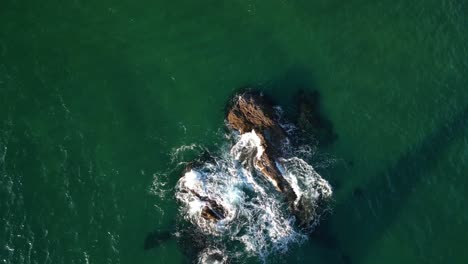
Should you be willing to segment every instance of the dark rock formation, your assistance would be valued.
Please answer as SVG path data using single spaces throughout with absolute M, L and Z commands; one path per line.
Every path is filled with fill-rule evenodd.
M 201 201 L 205 202 L 207 204 L 203 208 L 200 216 L 208 220 L 215 221 L 221 220 L 225 218 L 227 213 L 225 209 L 218 203 L 216 201 L 209 198 L 201 195 L 193 190 L 188 190 Z M 202 166 L 206 163 L 211 163 L 215 162 L 214 157 L 205 149 L 199 158 L 186 164 L 184 171 L 184 174 L 188 172 L 193 169 L 195 169 Z
M 202 209 L 201 216 L 206 219 L 214 221 L 218 221 L 223 219 L 226 217 L 226 213 L 224 208 L 215 201 L 214 200 L 210 200 L 206 206 Z
M 226 210 L 218 203 L 214 200 L 207 198 L 209 197 L 202 196 L 199 194 L 191 190 L 192 194 L 194 194 L 201 201 L 207 202 L 206 203 L 206 204 L 203 208 L 201 214 L 202 217 L 208 220 L 216 221 L 224 219 L 226 216 Z
M 277 166 L 276 161 L 285 155 L 282 151 L 284 142 L 288 141 L 287 134 L 279 123 L 278 116 L 275 112 L 273 103 L 260 93 L 254 92 L 246 92 L 235 97 L 227 110 L 226 120 L 229 128 L 237 131 L 241 134 L 247 133 L 255 131 L 256 135 L 260 138 L 261 144 L 264 150 L 260 157 L 247 161 L 260 171 L 285 198 L 291 211 L 299 220 L 299 224 L 305 226 L 308 224 L 306 219 L 311 219 L 310 215 L 316 212 L 307 212 L 307 202 L 301 199 L 295 204 L 298 197 L 289 183 L 282 175 Z M 306 136 L 306 140 L 319 139 L 324 140 L 336 137 L 332 132 L 331 122 L 320 117 L 318 110 L 318 93 L 307 94 L 303 92 L 298 97 L 298 116 L 297 121 L 300 130 L 310 136 L 310 138 Z M 192 191 L 193 194 L 206 204 L 201 213 L 201 217 L 211 221 L 218 221 L 224 219 L 228 212 L 217 202 Z M 212 162 L 213 158 L 206 151 L 201 158 L 187 165 L 185 172 L 197 167 L 207 162 Z
M 242 134 L 253 130 L 262 135 L 269 145 L 275 145 L 270 151 L 272 151 L 279 148 L 282 140 L 286 139 L 286 134 L 282 128 L 280 127 L 274 111 L 273 104 L 266 98 L 262 94 L 250 92 L 251 93 L 245 93 L 234 98 L 232 105 L 228 111 L 227 117 L 228 125 Z
M 236 130 L 242 134 L 254 130 L 261 140 L 264 151 L 260 158 L 254 161 L 256 166 L 273 184 L 277 190 L 284 194 L 292 209 L 293 203 L 297 197 L 289 183 L 283 177 L 277 167 L 275 161 L 281 154 L 281 144 L 286 138 L 286 133 L 280 126 L 274 111 L 273 104 L 261 94 L 249 92 L 236 97 L 232 105 L 227 114 L 227 119 L 229 127 Z

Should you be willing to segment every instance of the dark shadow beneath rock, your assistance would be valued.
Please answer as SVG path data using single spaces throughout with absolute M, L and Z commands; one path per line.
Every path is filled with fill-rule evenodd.
M 304 90 L 300 90 L 295 97 L 295 103 L 297 107 L 296 118 L 296 123 L 299 130 L 298 138 L 300 142 L 297 143 L 301 144 L 306 143 L 306 144 L 315 143 L 322 147 L 325 147 L 330 145 L 336 141 L 338 137 L 336 133 L 334 132 L 332 122 L 323 117 L 320 107 L 320 96 L 318 91 L 308 92 Z
M 187 260 L 187 263 L 197 263 L 197 260 L 200 253 L 201 252 L 212 244 L 209 240 L 207 236 L 202 233 L 196 228 L 195 228 L 189 223 L 182 220 L 178 220 L 178 229 L 177 227 L 178 234 L 176 238 L 179 247 L 182 251 Z
M 148 234 L 145 239 L 144 244 L 144 249 L 147 250 L 157 247 L 171 239 L 173 237 L 170 231 L 165 230 L 165 231 L 156 230 Z
M 338 248 L 338 242 L 335 236 L 332 231 L 330 224 L 330 222 L 326 219 L 322 219 L 321 223 L 318 225 L 310 235 L 310 238 L 315 241 L 319 245 L 324 248 L 331 250 L 337 250 Z

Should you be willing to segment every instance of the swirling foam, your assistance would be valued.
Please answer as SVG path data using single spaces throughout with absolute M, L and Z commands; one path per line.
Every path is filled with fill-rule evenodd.
M 236 137 L 237 141 L 231 148 L 223 150 L 220 158 L 215 158 L 188 170 L 178 182 L 176 188 L 176 197 L 181 203 L 181 213 L 184 218 L 189 221 L 203 233 L 211 237 L 218 243 L 236 245 L 228 248 L 234 248 L 243 252 L 244 256 L 257 256 L 264 260 L 273 252 L 286 252 L 291 243 L 300 243 L 307 238 L 306 232 L 295 224 L 296 220 L 289 210 L 283 198 L 255 166 L 255 160 L 260 158 L 264 150 L 256 133 L 253 131 Z M 315 225 L 319 217 L 317 209 L 319 199 L 324 199 L 332 196 L 332 190 L 329 184 L 312 167 L 303 160 L 297 157 L 277 159 L 276 163 L 283 175 L 293 188 L 298 197 L 295 203 L 301 203 L 311 226 Z M 215 201 L 227 211 L 226 217 L 219 221 L 211 221 L 201 217 L 202 208 L 207 204 L 206 199 L 200 199 L 201 196 Z

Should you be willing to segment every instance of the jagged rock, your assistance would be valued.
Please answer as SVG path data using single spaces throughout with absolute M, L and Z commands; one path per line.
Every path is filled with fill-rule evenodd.
M 227 119 L 229 127 L 236 130 L 241 134 L 254 130 L 260 139 L 264 151 L 260 158 L 255 160 L 255 165 L 273 184 L 277 190 L 284 194 L 291 207 L 293 202 L 297 197 L 292 188 L 276 166 L 275 159 L 281 155 L 282 142 L 286 139 L 286 133 L 280 126 L 274 111 L 273 104 L 260 93 L 249 92 L 240 95 L 235 98 L 227 114 Z
M 204 196 L 202 196 L 196 192 L 192 190 L 189 191 L 196 196 L 199 200 L 205 202 L 206 204 L 203 208 L 201 212 L 201 217 L 202 217 L 207 220 L 216 221 L 217 221 L 221 220 L 225 218 L 227 213 L 224 207 L 223 207 L 218 203 L 216 201 Z
M 274 147 L 279 148 L 282 140 L 286 139 L 286 134 L 279 124 L 274 111 L 273 105 L 266 97 L 259 93 L 248 92 L 240 95 L 235 98 L 234 99 L 227 115 L 228 125 L 242 134 L 253 130 L 262 135 L 269 145 L 274 145 Z
M 202 210 L 201 215 L 204 218 L 208 220 L 217 221 L 224 219 L 226 217 L 226 213 L 224 208 L 215 201 L 214 200 L 210 200 L 207 204 Z
M 214 221 L 218 221 L 223 219 L 226 217 L 227 213 L 226 209 L 216 201 L 205 196 L 201 195 L 196 191 L 191 189 L 186 190 L 191 193 L 201 201 L 205 203 L 205 206 L 202 208 L 200 216 L 207 220 Z M 192 170 L 195 170 L 200 167 L 207 163 L 215 163 L 215 158 L 205 149 L 200 156 L 200 157 L 186 164 L 182 175 L 184 175 Z
M 248 161 L 249 162 L 242 165 L 247 166 L 253 163 L 256 169 L 260 171 L 285 198 L 292 213 L 297 217 L 300 225 L 307 225 L 307 219 L 311 219 L 315 212 L 304 208 L 309 208 L 303 198 L 299 199 L 289 182 L 284 178 L 276 163 L 285 153 L 282 152 L 284 142 L 288 140 L 287 135 L 280 124 L 273 103 L 260 93 L 252 92 L 247 92 L 235 97 L 228 109 L 226 118 L 228 127 L 238 131 L 241 135 L 247 133 L 254 131 L 260 140 L 263 151 L 260 156 Z M 301 128 L 305 130 L 312 131 L 318 134 L 328 134 L 331 129 L 326 120 L 320 118 L 317 112 L 317 102 L 318 94 L 303 95 L 302 101 L 299 101 L 299 110 L 298 121 Z M 218 221 L 224 219 L 227 215 L 227 210 L 218 202 L 207 197 L 202 196 L 194 191 L 190 190 L 199 200 L 205 202 L 205 206 L 202 208 L 201 217 L 207 220 L 214 221 Z M 186 165 L 185 173 L 208 162 L 213 161 L 213 157 L 206 151 L 200 158 Z M 319 129 L 323 129 L 320 133 Z

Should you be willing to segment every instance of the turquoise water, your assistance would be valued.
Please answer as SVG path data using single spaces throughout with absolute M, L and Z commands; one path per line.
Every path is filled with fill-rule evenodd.
M 275 257 L 272 262 L 293 263 L 467 263 L 468 224 L 468 177 L 468 2 L 460 0 L 378 1 L 337 1 L 333 0 L 295 1 L 266 0 L 250 1 L 98 1 L 17 1 L 3 0 L 0 11 L 0 263 L 188 263 L 187 246 L 170 239 L 154 249 L 143 250 L 145 236 L 155 230 L 172 230 L 178 210 L 170 189 L 166 194 L 153 191 L 161 181 L 173 187 L 178 179 L 178 172 L 163 174 L 174 167 L 170 154 L 180 145 L 197 144 L 212 148 L 223 143 L 218 134 L 224 129 L 224 108 L 231 95 L 240 87 L 251 86 L 261 89 L 289 111 L 294 109 L 292 97 L 299 88 L 320 91 L 322 114 L 331 121 L 338 138 L 332 145 L 320 147 L 319 154 L 328 158 L 329 166 L 314 165 L 334 188 L 333 214 L 323 221 L 320 230 L 305 244 L 291 248 L 288 254 Z

